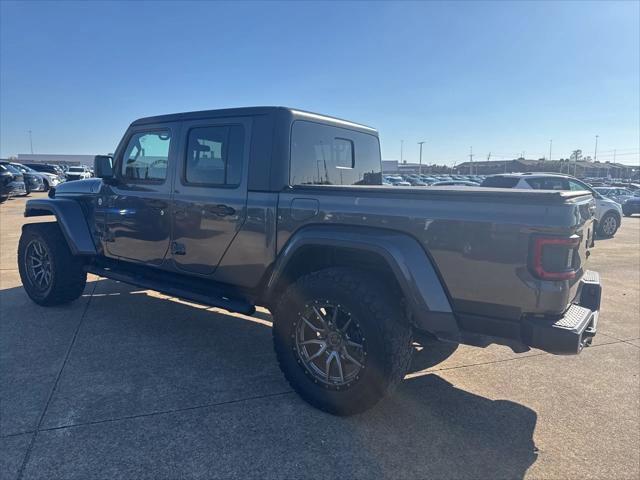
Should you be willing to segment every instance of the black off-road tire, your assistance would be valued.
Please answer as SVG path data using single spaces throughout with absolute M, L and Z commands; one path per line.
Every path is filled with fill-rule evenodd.
M 289 286 L 275 306 L 273 334 L 274 346 L 280 367 L 291 386 L 303 399 L 315 407 L 332 414 L 344 416 L 362 412 L 372 407 L 382 398 L 393 391 L 404 377 L 410 365 L 413 348 L 411 344 L 412 330 L 398 296 L 393 294 L 390 288 L 369 274 L 350 268 L 335 267 L 305 275 Z M 305 306 L 316 301 L 336 302 L 352 313 L 366 339 L 367 349 L 366 363 L 357 380 L 345 388 L 333 388 L 318 381 L 303 364 L 297 351 L 294 331 Z
M 602 238 L 610 238 L 614 236 L 620 226 L 621 220 L 616 214 L 612 213 L 606 213 L 602 218 L 598 224 L 597 231 L 598 235 Z M 612 218 L 615 223 L 615 228 L 611 231 L 605 232 L 605 228 L 606 222 L 611 221 Z
M 18 263 L 20 276 L 26 292 L 35 303 L 45 306 L 51 306 L 69 303 L 81 296 L 85 288 L 87 275 L 84 270 L 82 259 L 72 254 L 62 233 L 56 221 L 46 223 L 37 223 L 24 225 L 18 248 Z M 39 242 L 45 249 L 51 264 L 51 280 L 46 288 L 41 288 L 36 284 L 28 273 L 27 258 L 27 249 L 33 241 Z

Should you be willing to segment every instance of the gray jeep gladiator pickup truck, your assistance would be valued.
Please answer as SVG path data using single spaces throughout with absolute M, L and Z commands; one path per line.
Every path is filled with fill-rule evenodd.
M 499 342 L 519 351 L 532 347 L 556 354 L 577 354 L 595 335 L 601 292 L 599 275 L 584 268 L 593 240 L 594 199 L 589 192 L 530 191 L 463 187 L 382 187 L 379 140 L 375 129 L 335 118 L 281 107 L 255 107 L 166 115 L 140 119 L 131 124 L 113 155 L 95 157 L 96 178 L 66 183 L 50 191 L 49 198 L 28 200 L 24 216 L 55 215 L 56 222 L 24 225 L 17 255 L 24 290 L 39 305 L 55 305 L 73 301 L 83 293 L 87 272 L 250 316 L 257 305 L 265 306 L 274 314 L 273 339 L 279 365 L 293 388 L 314 407 L 342 416 L 367 410 L 402 380 L 410 364 L 413 333 L 425 332 L 441 340 L 480 346 Z

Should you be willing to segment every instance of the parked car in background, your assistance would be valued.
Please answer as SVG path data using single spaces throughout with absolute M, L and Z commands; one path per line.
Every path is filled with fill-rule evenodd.
M 8 175 L 3 175 L 3 190 L 2 195 L 4 199 L 3 201 L 12 196 L 19 196 L 26 195 L 27 192 L 24 181 L 24 177 L 20 171 L 9 163 L 5 161 L 0 163 L 4 173 L 4 171 L 8 172 Z
M 482 183 L 483 187 L 551 190 L 570 191 L 588 191 L 592 193 L 596 202 L 596 230 L 601 237 L 613 237 L 621 224 L 622 212 L 622 206 L 613 200 L 606 198 L 589 185 L 571 176 L 553 173 L 513 173 L 511 174 L 500 174 L 487 177 Z
M 605 197 L 613 200 L 622 205 L 628 200 L 635 196 L 633 192 L 624 188 L 616 187 L 594 187 L 595 192 L 596 191 Z
M 626 216 L 631 216 L 631 215 L 640 213 L 640 196 L 635 196 L 626 201 L 622 207 L 623 214 Z
M 69 181 L 86 179 L 87 178 L 91 178 L 91 174 L 88 169 L 83 166 L 70 166 L 66 173 L 66 179 Z
M 393 176 L 389 175 L 384 177 L 384 182 L 389 184 L 393 186 L 411 186 L 411 184 L 403 179 L 401 176 Z
M 610 185 L 614 186 L 619 187 L 629 190 L 633 192 L 640 192 L 640 184 L 629 182 L 615 182 Z
M 407 177 L 405 181 L 409 183 L 412 186 L 427 186 L 427 183 L 423 182 L 421 178 L 417 177 Z
M 446 181 L 442 181 L 436 182 L 431 184 L 431 186 L 473 186 L 478 187 L 479 183 L 469 181 L 465 180 L 450 180 Z
M 0 203 L 4 202 L 9 198 L 11 191 L 10 184 L 13 179 L 13 175 L 7 168 L 0 164 Z
M 62 171 L 57 166 L 48 164 L 32 163 L 28 163 L 24 165 L 36 171 L 41 173 L 45 176 L 44 180 L 45 186 L 45 190 L 49 190 L 50 187 L 55 187 L 66 180 L 63 174 L 59 173 Z
M 28 194 L 32 191 L 46 191 L 45 182 L 45 176 L 41 173 L 34 170 L 26 166 L 19 163 L 11 162 L 11 165 L 22 173 L 24 177 L 25 185 Z

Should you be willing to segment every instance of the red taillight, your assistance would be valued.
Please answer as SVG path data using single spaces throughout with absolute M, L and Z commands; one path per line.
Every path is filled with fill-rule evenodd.
M 579 247 L 580 243 L 580 237 L 576 235 L 567 238 L 553 237 L 536 237 L 533 242 L 533 246 L 531 267 L 534 274 L 539 278 L 546 280 L 566 280 L 575 278 L 577 271 L 574 258 L 575 254 L 575 249 Z

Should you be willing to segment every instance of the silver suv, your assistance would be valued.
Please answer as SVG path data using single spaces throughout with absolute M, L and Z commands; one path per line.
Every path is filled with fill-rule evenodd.
M 622 213 L 621 205 L 610 199 L 606 198 L 584 182 L 568 175 L 549 173 L 513 173 L 509 174 L 500 174 L 487 177 L 480 185 L 484 187 L 501 188 L 534 189 L 551 190 L 589 191 L 594 195 L 596 202 L 596 225 L 599 236 L 608 238 L 614 236 L 621 223 Z

